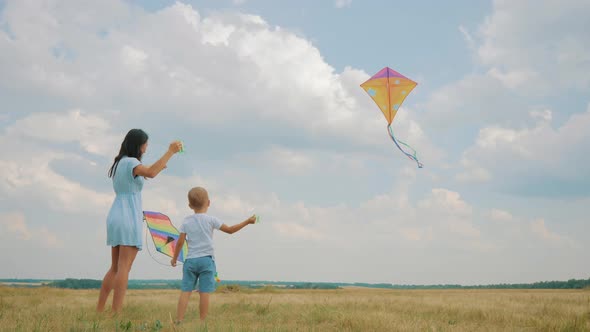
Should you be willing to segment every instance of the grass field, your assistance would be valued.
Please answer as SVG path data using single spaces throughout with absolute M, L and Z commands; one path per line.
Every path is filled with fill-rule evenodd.
M 0 331 L 399 331 L 590 331 L 590 290 L 384 290 L 359 288 L 335 290 L 281 290 L 270 288 L 259 290 L 243 290 L 231 291 L 221 288 L 212 296 L 210 313 L 206 326 L 198 323 L 198 294 L 194 294 L 184 323 L 177 326 L 172 324 L 170 317 L 174 318 L 178 291 L 170 290 L 133 290 L 128 292 L 124 311 L 117 317 L 95 313 L 94 309 L 98 294 L 98 290 L 72 290 L 41 288 L 18 288 L 0 287 Z

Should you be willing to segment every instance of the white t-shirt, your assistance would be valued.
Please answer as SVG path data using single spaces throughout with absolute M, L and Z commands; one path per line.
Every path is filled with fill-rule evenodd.
M 202 213 L 196 213 L 185 218 L 179 229 L 180 233 L 186 233 L 188 252 L 187 258 L 196 258 L 206 256 L 210 256 L 214 257 L 213 238 L 213 230 L 215 229 L 219 230 L 223 224 L 222 221 L 215 217 Z

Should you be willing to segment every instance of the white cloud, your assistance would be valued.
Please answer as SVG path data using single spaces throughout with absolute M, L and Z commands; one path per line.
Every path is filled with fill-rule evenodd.
M 221 20 L 206 18 L 203 23 L 203 43 L 212 45 L 213 46 L 222 46 L 229 47 L 229 39 L 232 34 L 236 31 L 236 27 L 233 25 L 224 24 Z M 261 23 L 264 24 L 264 22 Z
M 444 135 L 449 135 L 449 128 L 454 129 L 466 124 L 480 126 L 489 123 L 505 122 L 509 119 L 513 121 L 526 116 L 521 108 L 523 102 L 511 95 L 506 87 L 489 73 L 481 75 L 470 74 L 455 82 L 449 83 L 434 91 L 424 103 L 419 104 L 418 108 L 426 110 L 420 121 L 427 128 L 432 131 L 443 130 Z
M 489 213 L 490 218 L 494 221 L 507 222 L 513 221 L 514 220 L 514 216 L 509 212 L 504 210 L 498 209 L 492 209 Z
M 558 245 L 562 244 L 567 245 L 574 245 L 571 239 L 550 231 L 545 224 L 545 220 L 541 219 L 534 220 L 530 224 L 530 228 L 533 233 L 541 239 L 550 243 Z
M 465 168 L 462 172 L 457 174 L 455 177 L 458 181 L 468 183 L 480 183 L 490 181 L 492 177 L 489 171 L 485 168 L 481 166 L 475 161 L 464 158 L 461 161 L 461 165 Z
M 37 204 L 52 210 L 74 213 L 94 211 L 99 211 L 108 207 L 113 198 L 112 194 L 105 194 L 83 185 L 69 178 L 67 173 L 62 175 L 52 167 L 53 162 L 66 160 L 71 164 L 78 162 L 86 165 L 90 168 L 95 168 L 96 164 L 76 154 L 51 145 L 53 143 L 78 143 L 88 152 L 107 155 L 107 147 L 113 139 L 106 121 L 97 116 L 84 114 L 79 111 L 72 111 L 67 113 L 38 113 L 20 119 L 6 129 L 4 135 L 0 136 L 0 147 L 9 154 L 10 158 L 0 159 L 0 165 L 4 170 L 0 176 L 0 191 L 4 197 L 19 200 L 39 200 Z
M 466 180 L 476 178 L 475 174 L 482 172 L 480 180 L 488 180 L 492 177 L 521 176 L 532 175 L 559 178 L 563 180 L 575 178 L 587 173 L 587 157 L 582 153 L 590 144 L 590 136 L 587 129 L 590 124 L 590 105 L 586 112 L 572 115 L 564 124 L 557 128 L 553 128 L 552 115 L 551 110 L 531 111 L 530 116 L 535 122 L 531 127 L 518 129 L 495 126 L 485 127 L 480 130 L 476 143 L 465 151 L 462 158 L 463 172 L 457 175 L 458 180 Z M 498 162 L 500 159 L 508 162 Z M 478 165 L 486 165 L 485 168 Z
M 465 125 L 488 126 L 492 123 L 500 124 L 525 122 L 531 104 L 536 105 L 541 99 L 590 90 L 590 78 L 585 73 L 590 71 L 590 35 L 585 32 L 590 28 L 587 18 L 590 14 L 590 6 L 586 0 L 570 0 L 558 3 L 550 0 L 527 0 L 516 2 L 499 0 L 493 2 L 492 12 L 473 33 L 464 25 L 459 25 L 459 30 L 472 53 L 478 66 L 474 73 L 470 73 L 461 79 L 437 89 L 420 108 L 427 110 L 420 124 L 432 132 L 439 128 L 460 127 Z M 560 112 L 571 112 L 566 109 Z
M 1 69 L 9 75 L 0 76 L 0 82 L 13 90 L 30 91 L 32 85 L 42 93 L 76 102 L 83 109 L 103 108 L 121 110 L 130 118 L 166 111 L 170 117 L 181 119 L 184 125 L 215 126 L 221 129 L 225 124 L 256 120 L 260 123 L 283 127 L 285 132 L 302 129 L 308 136 L 342 138 L 344 143 L 362 144 L 365 148 L 380 147 L 382 142 L 387 142 L 386 134 L 376 129 L 385 127 L 381 114 L 358 85 L 369 77 L 367 73 L 349 68 L 338 74 L 322 57 L 318 49 L 307 40 L 283 28 L 270 26 L 259 16 L 239 14 L 214 14 L 203 18 L 192 6 L 178 3 L 155 13 L 144 13 L 131 7 L 113 15 L 135 15 L 127 23 L 106 29 L 96 22 L 80 31 L 78 24 L 52 7 L 42 6 L 34 10 L 48 19 L 39 20 L 35 29 L 45 31 L 45 48 L 31 48 L 23 41 L 36 38 L 32 27 L 19 24 L 19 17 L 26 16 L 30 6 L 17 2 L 7 4 L 5 16 L 17 40 L 0 44 L 3 62 L 12 64 Z M 395 128 L 402 134 L 408 133 L 414 146 L 426 156 L 440 154 L 411 115 L 403 121 L 401 112 Z M 73 60 L 56 59 L 49 49 L 58 44 L 67 45 L 76 54 Z M 258 130 L 268 131 L 271 126 L 260 126 Z M 83 14 L 92 10 L 84 8 Z
M 82 212 L 89 213 L 105 210 L 111 203 L 113 195 L 97 192 L 65 177 L 52 170 L 49 163 L 54 160 L 59 160 L 63 158 L 71 158 L 75 157 L 50 153 L 45 153 L 28 160 L 27 163 L 15 161 L 0 161 L 0 166 L 5 170 L 0 177 L 0 191 L 8 197 L 19 200 L 34 199 L 42 201 L 45 207 L 53 210 L 67 212 Z
M 551 110 L 547 109 L 543 109 L 545 110 L 536 110 L 529 112 L 530 116 L 535 119 L 538 119 L 544 122 L 550 122 L 552 119 L 552 114 Z
M 432 239 L 433 238 L 433 234 L 432 227 L 428 227 L 424 229 L 412 227 L 405 227 L 407 228 L 402 228 L 400 231 L 401 235 L 408 240 L 413 241 L 419 242 L 422 241 L 428 241 Z
M 505 86 L 509 88 L 514 89 L 525 86 L 532 81 L 539 79 L 539 74 L 531 70 L 526 69 L 522 70 L 515 70 L 504 72 L 499 69 L 495 67 L 488 70 L 488 75 L 502 82 Z
M 465 41 L 470 49 L 474 49 L 475 47 L 475 41 L 472 35 L 466 27 L 462 25 L 461 24 L 458 28 L 465 40 Z
M 77 143 L 88 152 L 104 156 L 110 156 L 117 144 L 116 143 L 119 138 L 114 136 L 111 132 L 111 127 L 107 121 L 102 117 L 77 110 L 72 110 L 65 113 L 35 113 L 17 120 L 15 123 L 6 128 L 6 135 L 19 139 L 30 138 L 41 140 L 45 142 L 68 143 L 72 142 Z
M 543 91 L 557 93 L 571 87 L 590 89 L 590 79 L 584 73 L 590 71 L 590 38 L 586 32 L 589 27 L 587 18 L 590 13 L 590 4 L 584 0 L 571 0 L 560 2 L 548 0 L 538 1 L 528 0 L 519 2 L 501 1 L 493 1 L 493 12 L 479 28 L 478 34 L 482 39 L 477 51 L 478 59 L 485 65 L 490 67 L 495 76 L 510 88 Z
M 589 77 L 580 73 L 590 71 L 590 40 L 585 32 L 590 27 L 586 18 L 590 13 L 590 7 L 587 1 L 570 0 L 559 4 L 551 1 L 522 1 L 517 3 L 506 1 L 494 1 L 493 12 L 473 35 L 463 25 L 459 28 L 485 74 L 471 74 L 436 91 L 425 105 L 430 110 L 422 123 L 435 124 L 445 120 L 458 126 L 476 124 L 479 128 L 475 145 L 468 147 L 459 159 L 462 170 L 455 175 L 456 180 L 466 183 L 484 183 L 511 191 L 543 193 L 537 185 L 541 180 L 553 187 L 550 191 L 566 191 L 583 195 L 588 193 L 580 188 L 586 184 L 581 176 L 586 172 L 587 157 L 577 152 L 586 149 L 590 142 L 581 127 L 586 123 L 588 112 L 580 112 L 560 106 L 536 106 L 562 93 L 573 94 L 590 89 Z M 565 123 L 557 125 L 566 115 Z
M 263 160 L 285 172 L 286 173 L 293 173 L 295 174 L 304 173 L 314 167 L 314 161 L 313 157 L 304 153 L 281 147 L 276 146 L 273 147 L 263 154 Z
M 27 225 L 25 215 L 19 212 L 14 212 L 10 213 L 0 214 L 0 226 L 8 232 L 0 232 L 0 238 L 4 238 L 3 241 L 19 248 L 26 246 L 52 248 L 59 248 L 64 246 L 63 242 L 58 238 L 56 234 L 48 230 L 45 226 L 32 228 Z M 16 235 L 16 239 L 11 237 Z M 26 243 L 24 245 L 22 241 Z
M 0 219 L 2 222 L 2 226 L 10 232 L 14 234 L 21 240 L 29 240 L 31 237 L 31 233 L 28 228 L 26 224 L 24 215 L 17 213 L 6 214 L 0 215 Z
M 322 234 L 298 224 L 290 223 L 285 223 L 281 224 L 274 224 L 273 227 L 282 235 L 288 237 L 301 238 L 306 239 L 319 240 L 323 239 Z
M 418 208 L 426 210 L 426 214 L 435 220 L 440 228 L 462 236 L 476 238 L 480 236 L 480 232 L 475 226 L 472 221 L 473 213 L 473 208 L 462 199 L 459 193 L 442 188 L 433 188 L 429 196 L 418 203 Z
M 138 72 L 145 70 L 146 62 L 148 55 L 143 51 L 127 45 L 122 48 L 121 53 L 121 60 L 125 66 L 127 66 L 130 70 Z
M 338 8 L 350 7 L 352 3 L 352 0 L 335 0 L 334 5 L 337 9 Z
M 530 133 L 528 130 L 516 130 L 504 128 L 497 126 L 492 127 L 488 127 L 480 129 L 476 144 L 480 148 L 485 149 L 496 150 L 500 147 L 508 148 L 517 155 L 522 158 L 528 158 L 532 157 L 532 153 L 526 146 L 514 143 L 519 142 Z
M 370 234 L 387 234 L 389 242 L 395 239 L 413 241 L 430 241 L 462 243 L 467 248 L 472 248 L 473 244 L 464 241 L 479 236 L 480 232 L 472 222 L 473 208 L 463 200 L 458 193 L 442 188 L 435 188 L 417 204 L 411 203 L 407 193 L 414 179 L 409 176 L 407 185 L 402 184 L 388 193 L 377 195 L 356 206 L 342 204 L 334 205 L 313 205 L 302 201 L 294 202 L 285 201 L 275 194 L 264 194 L 253 188 L 234 188 L 216 181 L 195 176 L 184 179 L 165 175 L 157 179 L 166 183 L 165 187 L 147 186 L 144 196 L 145 207 L 168 214 L 177 224 L 190 211 L 186 207 L 186 192 L 193 186 L 204 186 L 209 191 L 212 203 L 210 213 L 218 216 L 228 224 L 240 221 L 255 213 L 263 217 L 263 222 L 255 227 L 274 230 L 274 237 L 289 239 L 318 240 L 335 247 L 348 245 L 348 239 L 358 231 L 358 227 L 370 229 Z
M 418 205 L 422 208 L 432 209 L 443 212 L 446 214 L 450 214 L 460 216 L 470 216 L 472 212 L 471 207 L 464 201 L 460 197 L 459 193 L 442 188 L 434 188 L 429 196 Z

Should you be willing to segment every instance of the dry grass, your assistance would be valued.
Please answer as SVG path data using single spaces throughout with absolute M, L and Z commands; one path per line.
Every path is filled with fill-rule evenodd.
M 94 309 L 98 294 L 98 290 L 67 290 L 43 288 L 31 289 L 0 287 L 0 331 L 398 331 L 590 331 L 590 290 L 385 290 L 363 289 L 324 290 L 286 290 L 268 289 L 257 291 L 249 290 L 217 292 L 212 296 L 210 315 L 206 326 L 198 323 L 197 293 L 191 300 L 185 323 L 176 327 L 169 318 L 175 314 L 178 291 L 166 290 L 151 290 L 129 291 L 124 312 L 117 317 L 95 313 Z

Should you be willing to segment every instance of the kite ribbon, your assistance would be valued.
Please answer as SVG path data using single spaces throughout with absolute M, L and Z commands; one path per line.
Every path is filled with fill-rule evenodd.
M 400 140 L 396 140 L 395 135 L 394 137 L 393 131 L 391 127 L 391 124 L 388 124 L 387 129 L 388 127 L 388 132 L 391 138 L 396 145 L 399 149 L 401 151 L 410 159 L 415 161 L 417 164 L 418 168 L 422 168 L 423 164 L 420 162 L 416 156 L 416 152 L 412 147 L 405 143 Z M 400 144 L 412 150 L 413 153 L 411 154 L 405 151 L 400 145 Z

